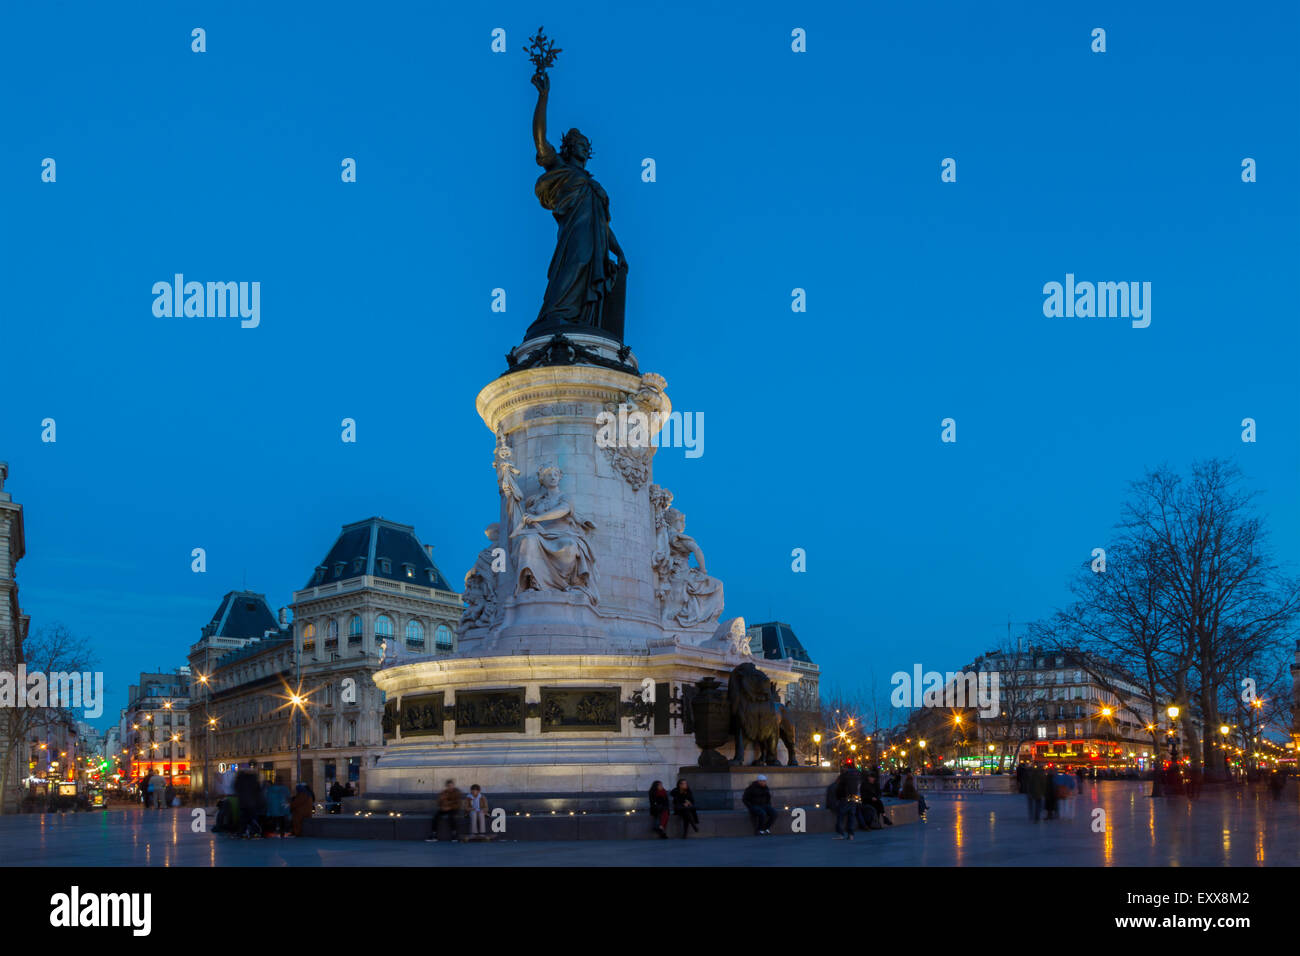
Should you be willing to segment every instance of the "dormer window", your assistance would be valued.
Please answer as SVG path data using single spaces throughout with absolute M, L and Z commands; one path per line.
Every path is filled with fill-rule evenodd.
M 334 565 L 334 576 L 337 578 L 341 576 L 346 566 L 346 562 L 340 561 Z
M 432 567 L 426 570 L 430 585 L 436 583 L 435 575 L 435 571 Z
M 381 574 L 387 574 L 391 573 L 391 562 L 389 558 L 381 557 L 379 560 Z
M 405 562 L 403 565 L 404 576 L 409 579 L 414 577 L 414 565 Z
M 325 566 L 318 566 L 316 569 L 313 583 L 319 583 L 323 581 L 329 569 Z
M 353 573 L 359 573 L 364 569 L 366 558 L 359 556 L 354 559 L 353 566 Z

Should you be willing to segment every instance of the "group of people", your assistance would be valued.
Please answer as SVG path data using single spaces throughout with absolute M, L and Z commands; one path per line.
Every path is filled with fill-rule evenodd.
M 328 812 L 332 814 L 340 814 L 342 809 L 342 800 L 346 797 L 357 796 L 351 782 L 344 786 L 335 779 L 328 791 L 329 804 Z
M 161 774 L 155 773 L 146 778 L 142 778 L 139 784 L 139 797 L 145 809 L 159 809 L 179 805 L 176 801 L 178 792 L 170 780 L 164 778 Z
M 454 844 L 461 842 L 459 825 L 462 820 L 468 820 L 471 839 L 488 839 L 486 819 L 490 809 L 486 796 L 479 784 L 472 784 L 468 797 L 457 788 L 453 779 L 447 779 L 443 788 L 437 796 L 430 834 L 425 842 L 439 842 L 439 824 L 444 817 L 448 820 L 451 840 Z
M 1028 765 L 1022 763 L 1017 768 L 1016 774 L 1019 791 L 1026 795 L 1029 818 L 1035 823 L 1042 819 L 1059 819 L 1063 814 L 1072 819 L 1072 807 L 1071 798 L 1082 792 L 1083 770 L 1072 773 L 1049 766 Z
M 882 787 L 876 770 L 861 771 L 852 760 L 846 760 L 839 775 L 826 792 L 826 808 L 836 816 L 835 838 L 852 840 L 855 829 L 879 829 L 892 824 L 883 801 L 885 795 L 916 802 L 922 820 L 928 807 L 923 794 L 918 790 L 913 775 L 896 773 Z M 652 829 L 662 838 L 668 838 L 669 820 L 676 815 L 681 821 L 681 835 L 684 839 L 693 831 L 699 833 L 699 817 L 694 796 L 686 779 L 679 779 L 674 789 L 668 791 L 661 780 L 656 780 L 649 789 L 648 798 Z M 741 798 L 756 836 L 770 835 L 777 816 L 766 775 L 759 774 L 745 789 Z
M 854 840 L 855 828 L 863 830 L 879 829 L 892 824 L 882 799 L 886 795 L 917 802 L 919 816 L 923 820 L 928 807 L 923 794 L 918 790 L 912 773 L 904 775 L 896 771 L 882 787 L 877 771 L 869 768 L 864 774 L 851 758 L 844 762 L 839 778 L 828 787 L 826 797 L 827 809 L 836 814 L 835 832 L 833 839 Z
M 273 833 L 282 839 L 302 836 L 302 823 L 313 814 L 316 800 L 314 792 L 305 782 L 298 782 L 291 798 L 287 785 L 274 780 L 261 778 L 254 763 L 228 772 L 218 776 L 218 790 L 221 795 L 217 805 L 215 832 L 226 832 L 237 838 L 270 837 Z
M 691 831 L 699 833 L 699 817 L 693 793 L 685 779 L 679 779 L 675 787 L 671 792 L 667 791 L 661 780 L 655 780 L 651 786 L 648 793 L 653 829 L 664 839 L 668 838 L 667 829 L 671 813 L 681 819 L 681 838 L 686 838 Z

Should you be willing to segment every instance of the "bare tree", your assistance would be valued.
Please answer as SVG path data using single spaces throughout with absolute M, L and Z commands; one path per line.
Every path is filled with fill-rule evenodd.
M 25 664 L 27 674 L 86 671 L 96 662 L 88 640 L 73 634 L 65 625 L 56 623 L 36 629 L 20 645 L 16 640 L 0 642 L 0 669 L 16 679 L 19 664 Z M 65 709 L 54 707 L 23 707 L 7 706 L 0 709 L 0 813 L 4 812 L 6 794 L 12 794 L 14 807 L 19 805 L 19 787 L 23 774 L 18 766 L 28 733 L 35 728 L 47 728 L 62 722 L 75 722 L 75 716 Z M 25 694 L 27 687 L 15 686 L 15 693 Z
M 1283 574 L 1269 552 L 1266 529 L 1254 510 L 1254 492 L 1243 491 L 1241 471 L 1232 463 L 1214 459 L 1194 463 L 1187 481 L 1164 467 L 1151 471 L 1133 486 L 1134 496 L 1125 508 L 1124 527 L 1130 535 L 1147 543 L 1158 569 L 1162 604 L 1193 656 L 1194 668 L 1187 673 L 1185 685 L 1174 688 L 1180 699 L 1194 705 L 1205 727 L 1218 727 L 1221 689 L 1232 672 L 1290 634 L 1300 610 L 1300 582 Z M 1211 734 L 1201 740 L 1200 759 L 1208 774 L 1225 768 L 1214 760 Z M 1188 739 L 1194 738 L 1190 706 L 1184 708 Z
M 1081 666 L 1131 714 L 1147 724 L 1159 765 L 1163 740 L 1157 726 L 1164 703 L 1179 702 L 1184 738 L 1195 742 L 1197 717 L 1207 732 L 1187 749 L 1210 775 L 1226 770 L 1226 763 L 1214 755 L 1224 691 L 1243 668 L 1256 669 L 1290 632 L 1300 611 L 1300 583 L 1283 575 L 1268 553 L 1264 524 L 1253 512 L 1252 495 L 1241 490 L 1241 473 L 1230 463 L 1212 460 L 1195 464 L 1187 481 L 1162 466 L 1132 484 L 1114 544 L 1109 545 L 1104 572 L 1087 565 L 1072 585 L 1073 604 L 1032 628 L 1038 639 L 1057 648 L 1082 650 Z M 1123 692 L 1127 683 L 1139 688 L 1138 696 Z M 1158 775 L 1152 793 L 1160 791 Z

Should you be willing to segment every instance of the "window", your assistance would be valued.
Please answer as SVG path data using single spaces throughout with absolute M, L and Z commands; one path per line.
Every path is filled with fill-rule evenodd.
M 386 615 L 381 615 L 376 618 L 375 625 L 375 635 L 378 640 L 383 640 L 390 639 L 393 634 L 393 627 L 391 619 Z
M 331 746 L 332 724 L 331 720 L 325 719 L 322 723 L 322 745 L 327 748 Z
M 450 628 L 444 624 L 437 626 L 435 633 L 435 639 L 436 645 L 439 650 L 451 650 L 453 646 L 453 637 Z
M 413 564 L 407 563 L 403 563 L 402 567 L 403 567 L 404 576 L 409 579 L 414 577 L 414 573 L 415 569 Z
M 346 566 L 346 562 L 340 561 L 335 563 L 334 570 L 334 576 L 337 578 L 341 576 Z
M 348 725 L 348 740 L 349 746 L 356 746 L 356 727 L 357 725 L 355 720 L 349 720 Z
M 427 568 L 426 571 L 431 585 L 436 583 L 435 572 L 434 568 Z
M 313 649 L 315 645 L 315 625 L 309 622 L 304 628 L 303 637 L 303 646 L 305 650 Z
M 360 643 L 362 639 L 362 618 L 358 615 L 353 615 L 350 620 L 348 632 L 349 644 L 353 644 Z
M 332 642 L 336 645 L 339 635 L 339 625 L 337 619 L 330 619 L 328 623 L 326 632 L 327 642 Z
M 380 573 L 387 574 L 391 573 L 391 560 L 386 557 L 382 557 L 379 559 L 380 569 Z
M 366 560 L 364 556 L 359 556 L 353 560 L 353 573 L 360 573 L 364 568 Z
M 422 649 L 424 648 L 424 630 L 422 624 L 416 620 L 409 620 L 406 626 L 405 633 L 405 638 L 408 645 Z

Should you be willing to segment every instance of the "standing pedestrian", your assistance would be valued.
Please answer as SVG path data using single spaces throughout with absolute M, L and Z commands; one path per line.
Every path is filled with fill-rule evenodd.
M 1059 776 L 1054 766 L 1049 765 L 1046 774 L 1046 783 L 1044 793 L 1044 804 L 1045 818 L 1049 820 L 1056 819 L 1059 815 L 1060 782 Z
M 290 811 L 290 800 L 287 786 L 277 781 L 268 783 L 265 790 L 266 806 L 266 815 L 269 821 L 267 836 L 270 830 L 274 829 L 282 840 L 290 827 L 289 821 Z
M 155 771 L 149 781 L 149 788 L 155 809 L 161 810 L 165 802 L 166 783 L 163 777 Z
M 854 826 L 858 806 L 861 801 L 861 774 L 855 767 L 852 758 L 843 762 L 841 772 L 835 786 L 835 793 L 837 804 L 837 813 L 834 839 L 846 839 L 850 841 L 854 840 Z
M 261 813 L 261 787 L 255 767 L 250 763 L 248 767 L 238 771 L 235 778 L 235 792 L 238 803 L 239 823 L 239 835 L 248 838 L 258 836 L 261 831 L 259 820 Z
M 1041 767 L 1034 765 L 1027 772 L 1026 777 L 1029 817 L 1035 823 L 1039 821 L 1042 810 L 1047 781 L 1045 772 Z
M 300 781 L 296 786 L 294 795 L 290 803 L 290 810 L 292 821 L 292 837 L 302 837 L 302 826 L 304 821 L 312 816 L 314 811 L 314 800 L 310 793 L 308 786 Z

